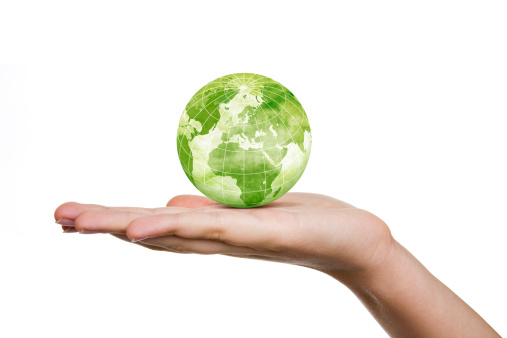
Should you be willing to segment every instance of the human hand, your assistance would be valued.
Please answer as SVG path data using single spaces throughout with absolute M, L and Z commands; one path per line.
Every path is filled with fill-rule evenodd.
M 387 225 L 373 214 L 328 196 L 306 193 L 289 193 L 266 206 L 249 209 L 235 209 L 218 204 L 205 197 L 188 195 L 176 196 L 168 202 L 166 207 L 154 208 L 110 207 L 72 202 L 64 203 L 55 210 L 55 218 L 63 225 L 70 225 L 82 233 L 109 233 L 121 239 L 152 249 L 183 253 L 216 254 L 281 262 L 303 266 L 335 275 L 347 275 L 364 272 L 379 266 L 389 253 L 393 240 Z
M 393 238 L 387 225 L 373 214 L 328 196 L 305 193 L 289 193 L 266 206 L 249 209 L 236 209 L 220 205 L 204 197 L 188 195 L 176 196 L 168 202 L 166 207 L 156 208 L 109 207 L 99 205 L 70 202 L 62 204 L 55 210 L 55 217 L 66 231 L 73 230 L 83 233 L 109 233 L 118 238 L 152 249 L 183 253 L 216 254 L 281 262 L 307 267 L 324 272 L 345 284 L 362 302 L 390 335 L 398 337 L 500 337 L 497 333 L 469 306 L 428 271 L 424 266 Z

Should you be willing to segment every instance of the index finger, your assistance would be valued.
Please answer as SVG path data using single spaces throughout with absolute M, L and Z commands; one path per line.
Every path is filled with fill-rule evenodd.
M 233 245 L 246 246 L 254 248 L 259 248 L 277 251 L 282 247 L 283 241 L 282 227 L 277 226 L 276 221 L 259 212 L 251 213 L 245 210 L 237 210 L 208 207 L 167 214 L 163 214 L 141 217 L 131 222 L 127 229 L 127 235 L 134 241 L 152 237 L 174 235 L 183 238 L 217 240 Z

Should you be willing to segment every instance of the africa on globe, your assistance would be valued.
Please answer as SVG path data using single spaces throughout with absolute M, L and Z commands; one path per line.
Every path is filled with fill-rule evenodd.
M 311 132 L 308 119 L 304 110 L 297 98 L 285 87 L 276 81 L 264 76 L 250 73 L 237 73 L 218 78 L 201 88 L 191 99 L 184 110 L 179 123 L 177 135 L 177 148 L 180 161 L 187 176 L 197 189 L 212 200 L 231 207 L 244 208 L 257 207 L 271 202 L 281 197 L 293 187 L 302 175 L 309 159 L 311 146 Z

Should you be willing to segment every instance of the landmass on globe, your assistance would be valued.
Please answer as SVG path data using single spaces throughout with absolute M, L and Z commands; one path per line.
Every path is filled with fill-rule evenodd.
M 303 173 L 309 160 L 311 145 L 311 132 L 308 118 L 299 101 L 288 89 L 276 81 L 261 75 L 249 73 L 237 73 L 224 76 L 212 81 L 203 87 L 194 95 L 186 106 L 180 119 L 177 134 L 178 153 L 182 167 L 188 178 L 200 192 L 214 201 L 228 206 L 240 208 L 256 207 L 272 202 L 287 193 L 296 183 Z

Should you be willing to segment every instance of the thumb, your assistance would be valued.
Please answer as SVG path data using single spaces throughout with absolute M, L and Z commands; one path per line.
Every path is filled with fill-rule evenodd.
M 181 207 L 192 208 L 192 209 L 204 207 L 212 205 L 219 205 L 219 203 L 215 202 L 208 198 L 203 196 L 191 195 L 179 195 L 174 197 L 167 203 L 166 207 Z

